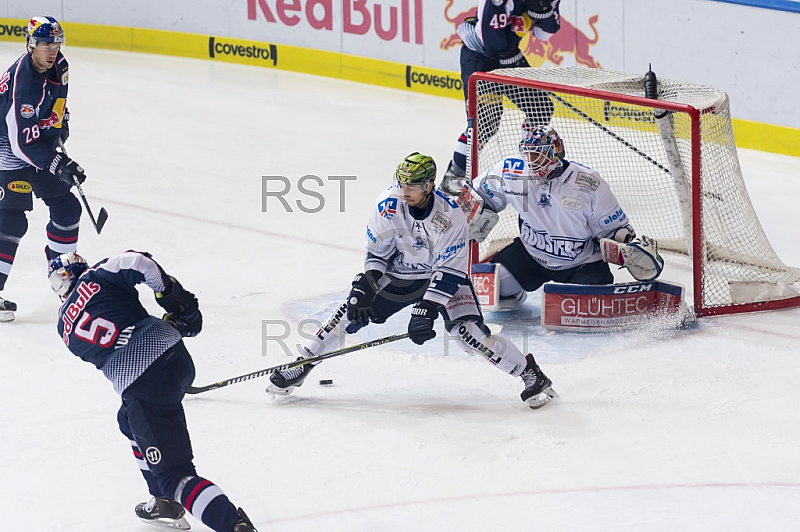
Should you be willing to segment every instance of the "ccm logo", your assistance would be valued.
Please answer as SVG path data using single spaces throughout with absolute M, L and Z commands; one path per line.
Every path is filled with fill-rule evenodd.
M 647 292 L 652 290 L 653 286 L 652 284 L 641 284 L 643 285 L 625 286 L 619 286 L 614 288 L 614 294 L 625 294 L 636 293 Z

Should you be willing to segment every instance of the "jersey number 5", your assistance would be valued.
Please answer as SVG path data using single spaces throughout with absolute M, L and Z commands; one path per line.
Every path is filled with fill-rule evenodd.
M 79 338 L 91 344 L 99 344 L 100 347 L 104 348 L 111 347 L 118 336 L 118 327 L 112 322 L 103 318 L 98 318 L 91 320 L 91 317 L 88 313 L 84 312 L 77 324 L 74 330 L 74 335 Z M 85 329 L 85 326 L 90 319 L 89 327 Z

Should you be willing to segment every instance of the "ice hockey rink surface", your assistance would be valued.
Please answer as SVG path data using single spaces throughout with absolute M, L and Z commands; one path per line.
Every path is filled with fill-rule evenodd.
M 694 330 L 677 332 L 654 326 L 618 334 L 557 334 L 519 324 L 539 317 L 538 292 L 515 315 L 487 317 L 510 338 L 534 354 L 562 399 L 536 412 L 520 402 L 521 381 L 459 351 L 438 326 L 438 337 L 421 347 L 402 341 L 326 361 L 291 396 L 274 400 L 264 392 L 267 378 L 251 380 L 184 400 L 198 473 L 215 481 L 263 532 L 559 531 L 800 531 L 800 328 L 800 309 L 702 319 Z M 99 237 L 84 215 L 79 250 L 90 263 L 129 249 L 147 251 L 199 298 L 205 321 L 202 335 L 185 341 L 196 363 L 198 386 L 293 360 L 274 339 L 288 326 L 287 346 L 301 342 L 297 325 L 303 320 L 322 320 L 347 293 L 351 279 L 363 267 L 364 227 L 373 202 L 404 155 L 417 150 L 434 156 L 442 174 L 465 118 L 462 102 L 312 76 L 206 61 L 65 47 L 70 66 L 71 156 L 87 170 L 84 188 L 95 214 L 103 205 L 111 217 Z M 67 352 L 56 331 L 57 298 L 48 287 L 44 257 L 46 206 L 37 200 L 4 296 L 19 304 L 16 322 L 0 324 L 0 473 L 1 531 L 77 532 L 154 530 L 134 517 L 133 505 L 149 498 L 128 444 L 116 427 L 118 397 L 100 372 Z M 800 193 L 800 159 L 739 150 L 751 200 L 776 252 L 788 264 L 800 266 L 796 206 Z M 405 331 L 406 315 L 361 330 L 352 343 Z M 283 203 L 262 193 L 263 176 L 285 176 L 290 186 Z M 24 52 L 24 45 L 1 44 L 0 57 L 5 67 Z M 664 279 L 685 281 L 688 272 L 666 269 Z M 161 311 L 145 288 L 142 299 L 154 315 Z M 269 191 L 282 190 L 280 179 L 268 178 Z M 190 515 L 193 530 L 208 530 Z M 333 386 L 318 386 L 319 379 L 333 379 Z

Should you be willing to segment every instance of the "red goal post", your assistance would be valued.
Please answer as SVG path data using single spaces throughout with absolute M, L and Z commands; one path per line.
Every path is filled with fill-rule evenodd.
M 468 113 L 472 127 L 469 139 L 468 175 L 474 178 L 508 157 L 518 156 L 518 146 L 524 132 L 522 125 L 552 112 L 550 123 L 565 141 L 567 159 L 592 167 L 608 182 L 638 233 L 657 239 L 665 260 L 690 267 L 695 311 L 701 316 L 768 310 L 800 306 L 800 270 L 785 265 L 770 246 L 749 199 L 738 160 L 730 117 L 728 95 L 712 87 L 665 79 L 658 80 L 658 99 L 645 98 L 644 75 L 575 67 L 504 69 L 472 75 L 469 81 Z M 501 220 L 483 244 L 472 243 L 471 263 L 484 262 L 518 236 L 517 213 L 510 208 L 501 214 Z

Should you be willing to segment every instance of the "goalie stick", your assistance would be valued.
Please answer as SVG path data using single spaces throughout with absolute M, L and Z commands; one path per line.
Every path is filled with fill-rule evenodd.
M 108 218 L 108 213 L 102 206 L 96 220 L 94 216 L 80 184 L 76 179 L 75 184 L 77 189 L 97 234 L 100 234 Z M 65 149 L 63 141 L 59 138 L 58 144 L 63 154 L 68 157 L 68 155 Z
M 333 351 L 314 357 L 310 357 L 239 376 L 200 387 L 192 387 L 188 390 L 187 394 L 197 394 L 216 389 L 255 378 L 262 377 L 283 370 L 299 367 L 311 363 L 339 356 L 403 339 L 408 338 L 408 332 L 403 334 L 393 335 Z

